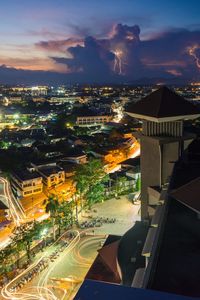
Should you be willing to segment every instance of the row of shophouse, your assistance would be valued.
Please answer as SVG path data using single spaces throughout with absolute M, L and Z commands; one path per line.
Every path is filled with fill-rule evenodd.
M 19 199 L 26 197 L 33 196 L 41 193 L 45 190 L 50 190 L 58 185 L 63 184 L 66 180 L 74 175 L 74 171 L 78 163 L 85 163 L 87 160 L 86 154 L 82 153 L 75 156 L 63 158 L 58 161 L 54 160 L 46 162 L 38 163 L 32 163 L 27 167 L 22 170 L 22 169 L 13 170 L 10 181 L 13 193 Z
M 46 164 L 32 164 L 25 169 L 21 170 L 15 170 L 12 172 L 10 181 L 12 190 L 16 198 L 20 199 L 36 195 L 41 193 L 44 191 L 49 191 L 55 187 L 64 183 L 68 179 L 70 179 L 74 175 L 77 164 L 71 161 L 62 160 L 64 161 L 46 163 Z M 129 159 L 121 164 L 117 173 L 110 174 L 110 178 L 109 182 L 105 186 L 105 193 L 107 196 L 111 193 L 112 194 L 115 185 L 120 177 L 126 178 L 126 182 L 124 182 L 124 189 L 131 189 L 132 186 L 133 190 L 137 180 L 140 175 L 139 164 L 139 159 Z

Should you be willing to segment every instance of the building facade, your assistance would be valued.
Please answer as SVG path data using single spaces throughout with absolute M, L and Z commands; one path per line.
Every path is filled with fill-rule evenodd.
M 77 119 L 76 124 L 79 126 L 90 125 L 88 126 L 97 125 L 101 125 L 105 123 L 107 123 L 111 121 L 112 117 L 107 115 L 99 115 L 95 116 L 78 116 Z
M 38 173 L 34 172 L 30 172 L 26 170 L 22 171 L 14 171 L 11 175 L 11 187 L 14 194 L 18 199 L 22 198 L 35 195 L 43 192 L 43 185 L 42 178 Z

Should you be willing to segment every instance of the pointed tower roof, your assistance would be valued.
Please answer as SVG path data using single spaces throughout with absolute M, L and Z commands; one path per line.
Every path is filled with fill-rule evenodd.
M 127 114 L 133 117 L 140 119 L 145 119 L 150 121 L 159 122 L 163 122 L 179 120 L 186 119 L 194 119 L 200 116 L 200 110 L 193 104 L 171 90 L 164 86 L 159 89 L 153 92 L 142 99 L 135 104 L 131 103 L 126 110 Z

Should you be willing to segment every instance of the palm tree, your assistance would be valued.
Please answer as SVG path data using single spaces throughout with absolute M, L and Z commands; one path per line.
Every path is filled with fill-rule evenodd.
M 44 201 L 45 209 L 46 213 L 49 213 L 52 221 L 53 233 L 53 238 L 55 242 L 56 236 L 56 227 L 55 229 L 56 221 L 58 216 L 58 212 L 59 204 L 58 197 L 56 195 L 52 194 Z
M 16 228 L 13 233 L 12 239 L 18 251 L 25 249 L 27 256 L 29 262 L 31 258 L 31 247 L 33 240 L 37 239 L 39 234 L 40 230 L 41 227 L 39 223 L 34 221 L 35 222 L 24 223 L 17 227 Z
M 73 222 L 73 209 L 72 204 L 67 202 L 68 201 L 62 201 L 58 209 L 58 217 L 57 222 L 59 226 L 59 236 L 62 228 L 65 228 L 70 225 L 72 226 Z

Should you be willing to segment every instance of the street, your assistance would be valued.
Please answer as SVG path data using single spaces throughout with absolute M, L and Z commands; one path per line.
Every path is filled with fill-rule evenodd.
M 77 291 L 91 265 L 97 254 L 97 251 L 100 246 L 101 241 L 105 240 L 105 236 L 99 236 L 89 235 L 85 236 L 83 232 L 81 233 L 75 230 L 73 232 L 75 236 L 65 248 L 64 251 L 58 251 L 58 244 L 65 239 L 65 235 L 50 247 L 42 254 L 40 253 L 32 265 L 19 275 L 2 289 L 1 294 L 1 299 L 19 299 L 24 300 L 33 299 L 52 299 L 56 300 L 61 299 L 73 299 L 73 296 Z M 24 287 L 15 291 L 12 290 L 15 285 L 27 274 L 29 274 L 34 267 L 44 258 L 48 259 L 48 267 L 43 271 L 34 277 L 32 281 L 27 283 Z M 50 260 L 49 257 L 57 250 L 59 254 L 55 260 Z

